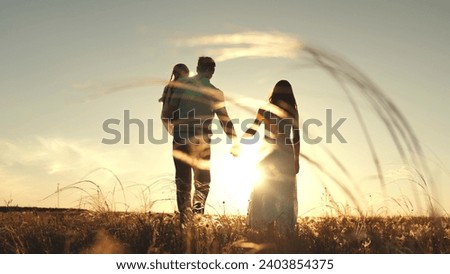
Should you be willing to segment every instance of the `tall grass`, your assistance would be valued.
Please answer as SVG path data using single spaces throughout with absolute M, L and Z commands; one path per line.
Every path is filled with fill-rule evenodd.
M 153 253 L 177 253 L 218 254 L 229 253 L 233 254 L 248 253 L 336 253 L 341 254 L 382 253 L 400 254 L 404 253 L 427 254 L 450 253 L 450 218 L 412 217 L 353 217 L 349 216 L 304 218 L 299 219 L 294 231 L 287 233 L 280 233 L 275 229 L 257 230 L 247 229 L 244 216 L 204 216 L 195 219 L 193 225 L 188 231 L 181 230 L 177 214 L 97 212 L 68 210 L 55 212 L 36 211 L 0 213 L 0 253 L 20 254 L 31 253 L 35 254 L 84 253 L 134 253 L 138 254 Z
M 420 176 L 420 180 L 416 181 L 417 186 L 424 190 L 427 195 L 430 212 L 433 216 L 435 212 L 431 196 L 431 190 L 428 184 L 433 182 L 433 177 L 425 160 L 421 145 L 417 137 L 405 116 L 401 112 L 393 101 L 389 99 L 375 83 L 359 69 L 354 66 L 342 58 L 319 49 L 307 46 L 302 50 L 306 53 L 310 63 L 319 67 L 328 73 L 337 83 L 347 98 L 357 117 L 372 158 L 383 194 L 387 197 L 385 176 L 381 167 L 377 149 L 371 136 L 364 115 L 357 102 L 355 97 L 359 95 L 369 102 L 373 109 L 388 131 L 391 138 L 401 158 L 408 166 L 412 166 Z M 347 194 L 349 191 L 348 187 L 338 184 Z
M 58 186 L 57 190 L 49 195 L 43 198 L 42 201 L 49 199 L 49 198 L 57 196 L 59 202 L 59 196 L 63 193 L 71 191 L 78 191 L 83 194 L 77 201 L 79 208 L 88 208 L 98 212 L 108 212 L 117 210 L 118 203 L 116 201 L 116 195 L 117 185 L 119 185 L 123 200 L 121 204 L 125 207 L 125 212 L 128 207 L 125 188 L 122 182 L 114 172 L 107 168 L 96 168 L 91 171 L 80 180 L 61 187 Z M 99 184 L 88 178 L 88 176 L 100 171 L 105 171 L 114 178 L 115 182 L 111 191 L 105 192 Z

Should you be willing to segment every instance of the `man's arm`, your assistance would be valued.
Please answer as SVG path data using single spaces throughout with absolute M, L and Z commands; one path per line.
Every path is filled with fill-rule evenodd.
M 232 122 L 225 107 L 221 107 L 223 108 L 218 109 L 215 111 L 217 115 L 222 127 L 227 135 L 232 141 L 232 147 L 230 153 L 235 157 L 237 157 L 240 153 L 240 148 L 236 133 Z
M 226 107 L 221 107 L 223 108 L 218 109 L 215 111 L 220 122 L 222 127 L 227 135 L 231 140 L 235 141 L 237 137 L 237 135 L 235 131 L 234 126 L 228 114 Z
M 214 111 L 218 118 L 221 124 L 221 126 L 224 130 L 227 135 L 233 142 L 237 139 L 237 135 L 234 128 L 233 124 L 228 114 L 225 104 L 225 100 L 223 92 L 215 88 L 214 97 L 213 99 L 215 102 L 213 107 Z

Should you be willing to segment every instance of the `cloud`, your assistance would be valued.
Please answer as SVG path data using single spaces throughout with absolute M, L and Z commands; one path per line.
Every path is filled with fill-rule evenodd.
M 242 33 L 212 35 L 206 36 L 200 36 L 185 40 L 177 41 L 180 46 L 198 47 L 199 46 L 206 47 L 204 46 L 212 47 L 206 52 L 209 54 L 215 56 L 215 61 L 224 61 L 233 59 L 246 57 L 261 58 L 296 58 L 303 47 L 303 43 L 295 37 L 284 33 L 276 32 L 240 32 Z
M 55 199 L 41 200 L 55 191 L 58 183 L 62 188 L 82 179 L 90 179 L 104 191 L 104 195 L 110 198 L 117 181 L 113 173 L 122 181 L 125 187 L 135 184 L 147 185 L 153 183 L 157 178 L 167 176 L 163 173 L 168 173 L 172 171 L 171 158 L 171 151 L 152 149 L 146 146 L 144 150 L 142 145 L 124 145 L 106 146 L 96 141 L 55 137 L 32 137 L 27 139 L 17 140 L 0 139 L 0 197 L 0 201 L 8 200 L 11 195 L 15 203 L 22 205 L 54 206 Z M 75 190 L 64 193 L 68 199 L 61 199 L 62 205 L 73 206 L 73 199 L 78 199 L 82 193 Z M 126 194 L 132 198 L 135 190 L 139 192 L 140 188 L 126 188 Z M 149 155 L 156 152 L 160 157 L 156 163 Z M 121 194 L 117 189 L 115 196 L 116 202 L 120 202 Z M 88 191 L 93 191 L 88 183 L 82 187 Z M 165 186 L 165 181 L 155 186 L 151 190 L 159 189 L 160 185 Z M 131 205 L 135 201 L 129 200 L 127 204 Z
M 51 175 L 73 175 L 73 178 L 86 173 L 100 167 L 106 167 L 122 174 L 135 173 L 144 170 L 148 170 L 148 163 L 141 160 L 148 160 L 148 153 L 142 152 L 142 145 L 120 145 L 110 146 L 99 143 L 98 140 L 88 140 L 52 137 L 36 137 L 25 140 L 19 140 L 13 141 L 0 139 L 0 148 L 2 152 L 0 155 L 0 169 L 6 170 L 27 169 L 33 169 L 40 170 L 42 174 Z M 170 156 L 169 150 L 166 155 Z
M 247 57 L 256 58 L 296 58 L 303 47 L 303 43 L 298 39 L 291 35 L 279 32 L 243 32 L 239 33 L 199 36 L 188 39 L 177 40 L 177 45 L 181 47 L 206 47 L 207 54 L 215 57 L 214 59 L 218 62 L 234 59 Z M 93 99 L 107 95 L 124 91 L 152 86 L 161 86 L 166 84 L 168 79 L 154 78 L 135 78 L 101 82 L 99 81 L 88 82 L 76 85 L 74 88 L 87 94 L 87 99 Z
M 14 142 L 2 140 L 0 142 L 0 146 L 4 152 L 0 157 L 0 162 L 3 166 L 10 167 L 19 166 L 23 168 L 28 167 L 39 168 L 49 175 L 73 170 L 86 160 L 84 156 L 88 150 L 82 141 L 72 141 L 59 138 L 44 138 L 38 137 L 38 138 L 26 141 L 20 141 Z M 87 164 L 94 164 L 91 160 Z

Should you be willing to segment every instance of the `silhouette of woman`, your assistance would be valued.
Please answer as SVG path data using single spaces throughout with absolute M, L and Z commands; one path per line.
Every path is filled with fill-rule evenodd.
M 298 206 L 297 197 L 296 175 L 299 171 L 299 162 L 300 142 L 297 104 L 290 83 L 285 80 L 281 80 L 275 86 L 268 103 L 259 109 L 253 125 L 245 133 L 243 138 L 247 138 L 253 136 L 256 132 L 259 126 L 263 123 L 265 128 L 265 134 L 264 141 L 260 153 L 263 153 L 262 159 L 258 164 L 259 169 L 262 173 L 260 181 L 256 183 L 252 191 L 249 203 L 248 212 L 248 224 L 250 228 L 263 229 L 271 227 L 281 232 L 294 229 L 297 219 Z

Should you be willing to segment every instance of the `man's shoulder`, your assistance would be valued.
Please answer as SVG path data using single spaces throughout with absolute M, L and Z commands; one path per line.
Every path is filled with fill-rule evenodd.
M 212 84 L 210 82 L 210 87 L 213 89 L 217 90 L 219 92 L 223 93 L 221 90 Z
M 185 83 L 189 82 L 193 82 L 193 77 L 182 77 L 184 78 L 180 78 L 178 81 Z
M 204 84 L 204 86 L 221 94 L 223 94 L 223 92 L 209 81 L 209 78 Z
M 215 89 L 219 89 L 211 83 L 210 79 L 206 78 L 201 78 L 197 75 L 189 78 L 191 82 L 199 86 L 202 86 Z

